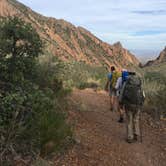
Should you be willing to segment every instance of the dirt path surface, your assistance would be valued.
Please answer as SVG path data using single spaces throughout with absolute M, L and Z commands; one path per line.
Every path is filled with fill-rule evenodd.
M 92 90 L 89 89 L 85 90 L 75 90 L 72 95 L 71 99 L 75 102 L 75 109 L 69 112 L 71 120 L 75 122 L 75 138 L 77 143 L 73 146 L 70 150 L 60 157 L 56 158 L 54 165 L 63 166 L 166 166 L 166 131 L 163 124 L 153 125 L 148 115 L 143 116 L 142 120 L 143 134 L 143 143 L 139 143 L 139 142 L 131 144 L 126 143 L 125 139 L 126 137 L 126 128 L 125 123 L 121 124 L 117 122 L 118 118 L 118 113 L 109 111 L 109 100 L 108 95 L 104 92 L 95 92 Z

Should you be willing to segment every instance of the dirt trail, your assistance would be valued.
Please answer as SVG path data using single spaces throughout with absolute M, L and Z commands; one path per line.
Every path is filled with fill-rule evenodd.
M 104 92 L 95 92 L 92 90 L 86 89 L 88 90 L 75 90 L 72 95 L 72 99 L 78 107 L 73 110 L 69 112 L 72 120 L 74 120 L 76 125 L 75 130 L 76 145 L 61 157 L 55 159 L 55 165 L 66 166 L 166 166 L 166 131 L 164 127 L 160 125 L 154 126 L 149 119 L 147 115 L 143 117 L 142 123 L 143 129 L 143 143 L 137 143 L 129 144 L 125 142 L 126 134 L 126 128 L 125 124 L 120 124 L 117 122 L 118 118 L 118 112 L 109 112 L 109 100 L 108 95 Z

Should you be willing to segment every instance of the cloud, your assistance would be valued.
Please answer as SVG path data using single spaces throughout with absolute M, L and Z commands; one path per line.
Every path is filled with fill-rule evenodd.
M 133 13 L 147 15 L 166 15 L 166 10 L 142 10 L 138 11 L 132 11 Z
M 131 50 L 137 49 L 138 50 L 162 50 L 165 45 L 166 33 L 159 34 L 153 35 L 141 36 L 135 36 L 129 33 L 122 33 L 124 32 L 116 33 L 99 33 L 95 32 L 95 34 L 106 41 L 106 42 L 113 43 L 116 41 L 121 41 L 121 42 L 125 48 L 127 48 Z
M 166 32 L 166 30 L 161 31 L 163 30 L 148 30 L 150 31 L 144 30 L 146 31 L 137 31 L 133 33 L 133 36 L 144 36 L 145 37 L 146 36 L 153 35 L 154 37 L 159 34 L 165 34 Z

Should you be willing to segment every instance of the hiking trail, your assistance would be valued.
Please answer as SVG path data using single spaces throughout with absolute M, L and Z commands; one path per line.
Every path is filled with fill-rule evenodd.
M 166 162 L 166 133 L 165 122 L 160 123 L 154 125 L 151 118 L 147 114 L 143 113 L 141 123 L 142 127 L 143 139 L 143 143 L 137 142 L 138 143 L 129 144 L 125 141 L 126 135 L 126 124 L 124 123 L 121 124 L 117 122 L 119 116 L 118 112 L 111 112 L 109 109 L 109 98 L 107 93 L 103 91 L 96 92 L 90 88 L 85 90 L 74 90 L 71 96 L 71 101 L 73 101 L 73 106 L 71 106 L 71 110 L 69 112 L 70 121 L 74 122 L 75 125 L 74 132 L 76 143 L 75 145 L 62 155 L 55 158 L 54 161 L 54 165 L 67 166 L 165 166 Z

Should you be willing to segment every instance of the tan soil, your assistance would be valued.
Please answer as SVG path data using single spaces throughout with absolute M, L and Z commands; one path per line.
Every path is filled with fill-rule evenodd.
M 104 92 L 96 92 L 92 90 L 89 89 L 85 90 L 75 90 L 72 95 L 71 99 L 74 103 L 73 110 L 69 112 L 71 120 L 75 122 L 75 138 L 77 143 L 63 155 L 55 159 L 54 165 L 61 166 L 166 166 L 166 133 L 165 122 L 156 124 L 154 125 L 151 118 L 147 114 L 142 114 L 143 141 L 142 143 L 138 142 L 137 143 L 129 144 L 125 141 L 126 135 L 126 128 L 125 124 L 120 124 L 117 122 L 118 118 L 118 112 L 109 112 L 109 99 L 108 95 Z

